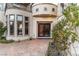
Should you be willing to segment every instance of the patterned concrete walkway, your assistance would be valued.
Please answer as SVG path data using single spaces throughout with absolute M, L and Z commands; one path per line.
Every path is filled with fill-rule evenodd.
M 49 40 L 41 39 L 43 40 L 39 39 L 35 39 L 37 40 L 27 40 L 19 42 L 16 42 L 8 44 L 0 44 L 0 55 L 7 56 L 44 56 L 46 53 L 48 46 L 48 44 Z

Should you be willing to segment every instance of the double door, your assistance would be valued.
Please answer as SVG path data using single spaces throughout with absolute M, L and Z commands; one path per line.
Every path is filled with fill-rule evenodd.
M 38 23 L 38 37 L 50 37 L 50 30 L 51 24 L 49 23 Z

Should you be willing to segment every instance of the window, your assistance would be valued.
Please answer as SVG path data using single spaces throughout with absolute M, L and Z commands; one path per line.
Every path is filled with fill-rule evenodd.
M 39 10 L 37 7 L 36 12 Z
M 62 9 L 62 14 L 64 11 L 64 5 L 65 7 L 64 3 L 62 3 L 60 4 Z
M 6 15 L 6 25 L 8 20 L 8 15 Z
M 14 35 L 14 22 L 15 18 L 14 20 L 15 16 L 14 15 L 10 15 L 9 17 L 9 21 L 10 31 L 10 35 Z
M 49 23 L 38 23 L 38 37 L 50 37 L 50 30 L 51 24 Z
M 25 21 L 27 22 L 28 21 L 28 17 L 25 17 Z
M 6 27 L 8 30 L 8 21 L 7 23 L 8 19 L 8 15 L 6 15 Z M 6 31 L 6 36 L 8 33 L 8 31 Z
M 55 8 L 52 8 L 52 11 L 55 11 Z
M 25 17 L 25 35 L 28 35 L 28 17 Z
M 3 3 L 0 3 L 0 9 L 2 12 L 3 8 Z
M 47 11 L 47 8 L 45 6 L 44 11 Z
M 17 15 L 17 35 L 22 35 L 22 31 L 23 25 L 22 23 L 23 23 L 22 19 L 24 18 L 20 15 Z
M 10 20 L 13 21 L 15 17 L 13 16 L 15 15 L 10 15 Z

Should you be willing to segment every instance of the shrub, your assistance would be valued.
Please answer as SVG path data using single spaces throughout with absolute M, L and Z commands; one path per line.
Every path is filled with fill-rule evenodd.
M 6 29 L 6 25 L 5 27 L 1 21 L 0 23 L 0 40 L 2 38 L 7 28 Z
M 58 50 L 58 55 L 61 54 L 62 56 L 62 52 L 66 53 L 65 55 L 67 55 L 66 50 L 67 52 L 68 50 L 68 52 L 71 56 L 70 50 L 69 52 L 70 44 L 72 44 L 77 41 L 78 41 L 78 35 L 76 29 L 79 25 L 79 16 L 78 18 L 79 14 L 79 6 L 78 8 L 77 4 L 70 4 L 65 10 L 63 14 L 64 17 L 65 18 L 60 21 L 53 27 L 52 36 L 53 44 L 54 42 L 57 52 Z M 52 55 L 53 51 L 52 51 L 53 49 L 51 45 L 48 46 L 52 49 L 50 49 L 49 48 L 47 49 L 51 51 L 51 53 L 48 55 Z M 76 50 L 75 52 L 75 48 L 74 50 L 76 55 L 78 54 L 76 54 L 77 52 Z

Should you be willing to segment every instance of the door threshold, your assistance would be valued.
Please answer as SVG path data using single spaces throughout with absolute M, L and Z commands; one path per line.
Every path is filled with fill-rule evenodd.
M 50 37 L 37 37 L 37 39 L 53 39 Z

